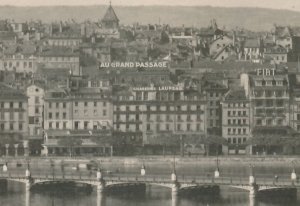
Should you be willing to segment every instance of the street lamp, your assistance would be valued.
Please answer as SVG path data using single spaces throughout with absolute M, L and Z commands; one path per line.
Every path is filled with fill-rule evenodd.
M 250 168 L 249 183 L 251 185 L 255 184 L 256 182 L 254 172 L 254 167 L 251 163 L 249 166 Z
M 219 165 L 219 161 L 221 160 L 218 159 L 218 155 L 216 161 L 215 159 L 216 163 L 216 169 L 214 173 L 214 177 L 217 178 L 221 177 L 220 176 Z
M 176 170 L 175 166 L 176 168 L 175 161 L 175 156 L 174 154 L 173 165 L 173 171 L 171 175 L 171 179 L 173 182 L 177 182 Z
M 297 176 L 295 168 L 295 160 L 293 160 L 292 162 L 291 160 L 292 168 L 291 179 L 294 184 L 294 180 L 295 182 L 297 180 Z

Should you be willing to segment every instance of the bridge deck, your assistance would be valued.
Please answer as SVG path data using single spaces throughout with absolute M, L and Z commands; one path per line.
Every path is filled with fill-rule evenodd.
M 177 179 L 178 183 L 188 185 L 222 185 L 241 186 L 245 186 L 249 185 L 249 177 L 221 177 L 217 178 L 204 176 L 179 176 Z M 106 182 L 117 183 L 121 184 L 124 183 L 136 183 L 159 184 L 171 184 L 172 182 L 170 176 L 146 175 L 144 176 L 128 174 L 116 174 L 112 175 L 108 175 L 103 177 Z M 97 181 L 95 173 L 85 173 L 76 172 L 72 173 L 32 173 L 31 177 L 35 180 L 44 181 L 62 181 L 93 182 Z M 274 178 L 256 178 L 256 183 L 261 186 L 280 187 L 300 187 L 300 181 L 293 182 L 287 178 L 281 178 L 276 181 Z M 8 173 L 0 172 L 0 179 L 22 180 L 26 179 L 24 172 Z

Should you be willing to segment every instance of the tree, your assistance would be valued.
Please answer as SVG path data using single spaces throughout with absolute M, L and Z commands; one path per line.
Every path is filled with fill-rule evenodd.
M 80 139 L 73 137 L 66 137 L 64 138 L 63 138 L 58 141 L 58 145 L 61 145 L 67 147 L 69 150 L 70 157 L 72 157 L 74 153 L 74 147 L 76 147 L 81 146 L 83 142 L 82 139 Z
M 160 145 L 162 148 L 162 152 L 165 157 L 165 155 L 167 146 L 168 147 L 172 147 L 174 149 L 180 145 L 180 139 L 179 135 L 175 135 L 171 133 L 167 133 L 169 134 L 160 134 L 158 137 L 150 139 L 150 144 L 155 145 Z M 175 154 L 175 151 L 174 152 Z

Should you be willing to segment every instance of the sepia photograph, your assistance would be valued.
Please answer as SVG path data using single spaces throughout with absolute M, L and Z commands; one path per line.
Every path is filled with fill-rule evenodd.
M 300 0 L 83 0 L 0 0 L 0 206 L 300 206 Z

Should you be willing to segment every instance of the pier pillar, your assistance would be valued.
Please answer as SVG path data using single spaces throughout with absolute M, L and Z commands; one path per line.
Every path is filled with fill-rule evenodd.
M 7 162 L 5 162 L 5 164 L 3 166 L 3 172 L 7 172 L 8 171 Z
M 146 173 L 146 169 L 144 164 L 143 163 L 141 170 L 141 176 L 144 176 Z
M 105 206 L 105 197 L 101 192 L 97 192 L 97 206 Z
M 258 189 L 258 185 L 256 184 L 256 180 L 253 169 L 253 165 L 250 165 L 250 170 L 249 181 L 250 191 L 249 189 L 250 193 L 250 197 L 255 197 L 257 195 Z
M 172 189 L 171 187 L 172 191 L 172 197 L 175 196 L 177 196 L 179 192 L 179 184 L 176 182 L 175 181 L 172 185 Z
M 25 206 L 30 206 L 31 205 L 30 202 L 30 192 L 26 192 L 25 197 Z
M 99 168 L 96 174 L 97 182 L 98 180 L 97 187 L 97 191 L 98 193 L 102 193 L 104 191 L 105 187 L 105 181 L 104 181 L 102 173 L 100 169 Z
M 219 178 L 220 176 L 219 168 L 216 168 L 215 173 L 214 171 L 214 176 L 215 178 Z
M 249 192 L 250 197 L 255 197 L 257 195 L 258 189 L 258 185 L 256 183 L 256 178 L 252 175 L 250 175 L 249 177 L 249 181 L 250 191 L 249 189 L 250 194 Z
M 293 168 L 291 175 L 291 180 L 293 184 L 297 181 L 297 175 L 295 169 Z
M 172 187 L 171 186 L 172 192 L 172 196 L 174 196 L 178 195 L 179 189 L 179 183 L 177 181 L 177 176 L 175 170 L 174 170 L 171 175 Z
M 258 185 L 256 184 L 252 184 L 254 185 L 250 185 L 250 191 L 249 189 L 250 194 L 249 192 L 250 199 L 252 197 L 253 198 L 257 195 L 258 189 Z
M 176 193 L 175 196 L 172 192 L 171 206 L 178 206 L 178 197 Z
M 25 180 L 26 186 L 26 191 L 30 191 L 31 185 L 32 187 L 32 182 L 33 182 L 31 177 L 31 173 L 29 169 L 29 168 L 28 166 L 25 172 L 26 182 Z

